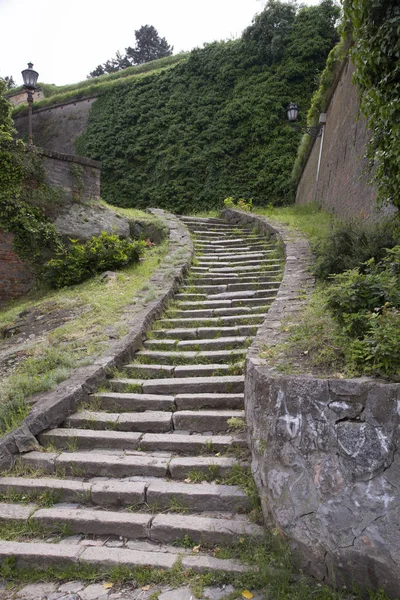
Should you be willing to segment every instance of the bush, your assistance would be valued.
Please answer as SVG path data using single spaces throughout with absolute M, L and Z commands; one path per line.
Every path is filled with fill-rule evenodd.
M 400 373 L 400 244 L 392 249 L 387 250 L 386 256 L 378 263 L 372 258 L 360 267 L 347 271 L 335 277 L 334 282 L 327 290 L 327 305 L 341 326 L 343 331 L 351 340 L 347 354 L 349 362 L 357 369 L 365 373 L 391 375 Z
M 57 252 L 57 258 L 51 259 L 44 267 L 44 280 L 52 287 L 59 288 L 80 283 L 99 272 L 113 269 L 117 269 L 132 263 L 138 262 L 146 245 L 143 241 L 120 240 L 118 236 L 102 232 L 100 236 L 93 236 L 85 245 L 71 239 L 72 246 L 68 248 L 64 247 Z
M 385 256 L 387 248 L 392 248 L 400 243 L 400 235 L 397 224 L 390 222 L 374 225 L 353 222 L 349 223 L 338 222 L 333 225 L 330 234 L 322 239 L 313 249 L 316 255 L 316 261 L 313 273 L 320 279 L 326 280 L 331 276 L 359 266 L 372 258 L 377 262 Z

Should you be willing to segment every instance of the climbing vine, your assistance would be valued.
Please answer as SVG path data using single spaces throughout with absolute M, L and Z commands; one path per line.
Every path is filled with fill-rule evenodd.
M 372 134 L 368 149 L 367 155 L 373 168 L 373 178 L 378 188 L 378 200 L 382 203 L 390 201 L 400 209 L 400 35 L 400 5 L 398 0 L 344 0 L 344 11 L 345 27 L 351 31 L 354 43 L 351 54 L 356 66 L 355 80 L 360 90 L 361 98 L 361 109 L 367 120 L 368 126 Z

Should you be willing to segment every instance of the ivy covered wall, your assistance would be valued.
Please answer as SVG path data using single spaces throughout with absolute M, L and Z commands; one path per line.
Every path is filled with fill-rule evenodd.
M 318 6 L 298 8 L 294 5 L 271 0 L 239 40 L 211 44 L 191 52 L 189 57 L 171 69 L 110 88 L 94 102 L 89 118 L 88 130 L 77 140 L 78 153 L 102 161 L 102 195 L 107 201 L 117 205 L 144 208 L 150 205 L 185 212 L 221 205 L 226 196 L 252 198 L 255 204 L 282 203 L 294 200 L 294 188 L 289 179 L 300 135 L 292 130 L 287 121 L 286 108 L 290 101 L 295 101 L 306 109 L 330 50 L 338 40 L 335 26 L 339 10 L 330 0 L 325 0 Z

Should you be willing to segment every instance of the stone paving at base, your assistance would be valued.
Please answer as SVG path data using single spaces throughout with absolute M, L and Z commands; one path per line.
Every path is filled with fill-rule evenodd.
M 173 589 L 165 586 L 145 586 L 137 588 L 128 585 L 116 586 L 106 590 L 107 583 L 88 584 L 78 581 L 74 581 L 61 584 L 51 583 L 38 583 L 25 585 L 19 589 L 0 590 L 0 600 L 150 600 L 158 593 L 158 600 L 196 600 L 197 598 L 187 586 Z M 235 589 L 231 584 L 220 587 L 206 587 L 201 597 L 205 600 L 223 600 L 229 597 Z M 267 596 L 261 593 L 252 592 L 253 596 L 252 600 L 265 600 Z

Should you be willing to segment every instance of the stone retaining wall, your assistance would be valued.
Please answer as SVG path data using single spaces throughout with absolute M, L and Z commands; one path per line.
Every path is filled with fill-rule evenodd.
M 0 230 L 0 306 L 10 299 L 22 295 L 28 291 L 34 282 L 33 274 L 29 266 L 19 259 L 18 255 L 13 251 L 12 244 L 14 235 Z
M 300 567 L 321 581 L 339 586 L 356 584 L 362 588 L 384 588 L 391 598 L 400 597 L 400 457 L 398 451 L 400 439 L 400 384 L 386 384 L 368 378 L 350 379 L 317 379 L 310 375 L 298 376 L 283 375 L 259 356 L 262 349 L 284 342 L 286 334 L 281 329 L 286 317 L 303 304 L 312 287 L 312 281 L 307 271 L 310 254 L 304 239 L 280 227 L 267 223 L 263 217 L 229 210 L 224 213 L 231 223 L 251 225 L 282 236 L 287 262 L 280 291 L 248 352 L 246 362 L 245 402 L 249 444 L 252 454 L 252 469 L 260 495 L 266 524 L 270 527 L 279 528 L 289 540 Z
M 148 282 L 156 295 L 155 299 L 148 302 L 145 299 L 147 291 L 137 294 L 132 304 L 128 305 L 120 320 L 129 329 L 129 333 L 120 340 L 110 341 L 107 352 L 90 365 L 75 370 L 70 378 L 58 385 L 55 390 L 39 394 L 33 398 L 33 409 L 17 429 L 0 439 L 0 472 L 12 467 L 17 454 L 35 449 L 37 445 L 36 436 L 47 429 L 57 427 L 71 414 L 76 411 L 77 406 L 84 401 L 88 401 L 89 397 L 105 380 L 110 369 L 116 367 L 120 367 L 131 360 L 135 352 L 141 347 L 144 336 L 155 319 L 159 317 L 178 288 L 192 260 L 193 246 L 188 230 L 175 216 L 158 209 L 152 209 L 150 212 L 163 219 L 169 231 L 169 250 L 161 266 Z
M 33 116 L 32 120 L 33 136 L 33 140 L 35 144 L 53 151 L 70 154 L 75 154 L 75 141 L 87 128 L 89 115 L 91 107 L 96 98 L 92 97 L 78 100 L 74 100 L 46 107 L 40 108 L 33 107 Z M 17 115 L 14 119 L 15 127 L 20 138 L 26 139 L 28 134 L 28 117 L 26 113 L 22 115 Z

